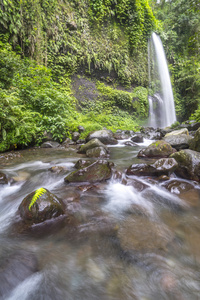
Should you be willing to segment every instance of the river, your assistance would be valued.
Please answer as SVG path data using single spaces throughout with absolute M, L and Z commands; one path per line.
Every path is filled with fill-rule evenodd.
M 144 300 L 160 300 L 164 299 L 181 300 L 200 299 L 200 193 L 200 187 L 198 183 L 179 179 L 173 173 L 168 183 L 180 180 L 191 188 L 187 191 L 181 191 L 174 188 L 172 193 L 165 188 L 166 182 L 159 181 L 155 178 L 126 176 L 124 172 L 132 163 L 140 161 L 137 157 L 138 150 L 150 143 L 146 142 L 135 147 L 125 147 L 122 141 L 115 146 L 110 146 L 110 161 L 114 162 L 117 175 L 107 182 L 81 186 L 64 182 L 64 176 L 74 170 L 74 163 L 84 156 L 72 150 L 60 149 L 32 149 L 20 151 L 20 157 L 1 161 L 1 171 L 14 178 L 13 184 L 0 186 L 0 299 L 13 300 L 97 300 L 127 300 L 131 299 Z M 59 217 L 55 223 L 50 221 L 43 226 L 35 225 L 30 229 L 24 228 L 21 224 L 18 212 L 18 207 L 25 196 L 40 187 L 44 187 L 66 202 L 69 213 L 67 217 Z M 48 170 L 53 166 L 61 166 L 66 169 L 65 173 L 56 174 Z

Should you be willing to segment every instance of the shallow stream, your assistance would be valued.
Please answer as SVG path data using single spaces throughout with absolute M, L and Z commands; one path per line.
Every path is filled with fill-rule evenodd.
M 124 147 L 121 141 L 117 146 L 110 147 L 110 155 L 109 160 L 113 161 L 118 175 L 105 183 L 99 183 L 91 185 L 73 185 L 64 183 L 64 176 L 74 170 L 75 161 L 85 156 L 63 149 L 33 149 L 20 152 L 20 156 L 8 161 L 2 160 L 1 171 L 14 178 L 14 183 L 0 186 L 0 299 L 13 300 L 97 300 L 127 300 L 131 299 L 144 300 L 160 300 L 164 299 L 181 300 L 193 300 L 200 299 L 200 185 L 194 182 L 180 181 L 191 184 L 189 190 L 172 189 L 173 194 L 165 188 L 163 182 L 147 177 L 133 177 L 126 178 L 124 172 L 132 163 L 140 161 L 136 156 L 140 148 L 148 144 L 147 142 L 136 147 Z M 49 221 L 44 226 L 34 225 L 31 229 L 27 229 L 20 225 L 18 207 L 25 196 L 40 187 L 44 187 L 62 199 L 67 205 L 68 217 L 59 217 L 56 222 Z M 63 166 L 66 170 L 65 174 L 56 174 L 49 171 L 52 166 Z M 178 180 L 173 174 L 169 181 Z

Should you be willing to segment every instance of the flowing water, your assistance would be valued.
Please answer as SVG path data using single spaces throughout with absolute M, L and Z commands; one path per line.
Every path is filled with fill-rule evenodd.
M 190 182 L 192 189 L 181 194 L 175 187 L 172 194 L 163 185 L 167 183 L 146 177 L 125 176 L 125 169 L 132 164 L 140 161 L 137 157 L 138 150 L 150 142 L 146 142 L 135 147 L 125 147 L 122 142 L 115 146 L 110 148 L 110 161 L 114 161 L 117 175 L 105 183 L 99 183 L 92 185 L 78 185 L 66 184 L 63 179 L 70 172 L 74 170 L 74 164 L 82 155 L 62 149 L 34 149 L 21 152 L 21 157 L 2 163 L 2 171 L 15 179 L 13 184 L 0 186 L 0 263 L 0 299 L 13 300 L 80 300 L 93 300 L 98 299 L 112 300 L 116 299 L 159 300 L 166 299 L 189 300 L 200 299 L 200 212 L 199 185 L 194 182 Z M 56 222 L 48 221 L 45 226 L 35 225 L 30 229 L 26 229 L 21 225 L 18 213 L 18 207 L 25 195 L 40 187 L 45 187 L 62 199 L 67 205 L 68 217 L 59 217 Z M 63 166 L 66 170 L 66 174 L 54 174 L 48 170 L 53 166 Z M 173 177 L 168 181 L 179 180 Z
M 149 113 L 150 117 L 149 124 L 150 126 L 163 127 L 169 126 L 176 121 L 176 117 L 174 101 L 172 88 L 170 78 L 167 62 L 163 46 L 160 37 L 155 33 L 153 33 L 150 40 L 148 49 L 149 55 L 148 53 L 149 59 L 149 77 L 150 87 L 153 91 L 153 95 L 149 97 L 149 104 L 150 108 Z

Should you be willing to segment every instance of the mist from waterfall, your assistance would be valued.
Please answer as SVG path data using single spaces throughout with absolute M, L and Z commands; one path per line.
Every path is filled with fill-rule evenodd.
M 155 127 L 159 127 L 163 128 L 171 125 L 176 121 L 176 117 L 174 101 L 172 88 L 170 78 L 167 62 L 163 46 L 160 37 L 155 33 L 153 33 L 149 42 L 148 52 L 149 62 L 149 80 L 150 84 L 149 85 L 150 89 L 149 102 L 149 126 Z

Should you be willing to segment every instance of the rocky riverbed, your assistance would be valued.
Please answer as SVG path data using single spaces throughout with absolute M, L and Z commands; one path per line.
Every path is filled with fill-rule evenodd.
M 142 129 L 139 133 L 118 131 L 115 135 L 107 131 L 92 133 L 83 143 L 67 140 L 61 145 L 48 142 L 41 147 L 15 152 L 1 154 L 0 159 L 1 166 L 0 175 L 0 238 L 1 242 L 0 253 L 1 266 L 0 271 L 0 298 L 5 299 L 59 299 L 139 299 L 153 300 L 158 299 L 196 299 L 200 291 L 199 275 L 200 255 L 200 247 L 198 242 L 200 235 L 200 183 L 198 141 L 199 129 L 191 134 L 189 130 L 183 132 L 172 131 L 155 130 L 151 129 Z M 168 133 L 178 137 L 175 142 L 175 137 L 166 140 Z

